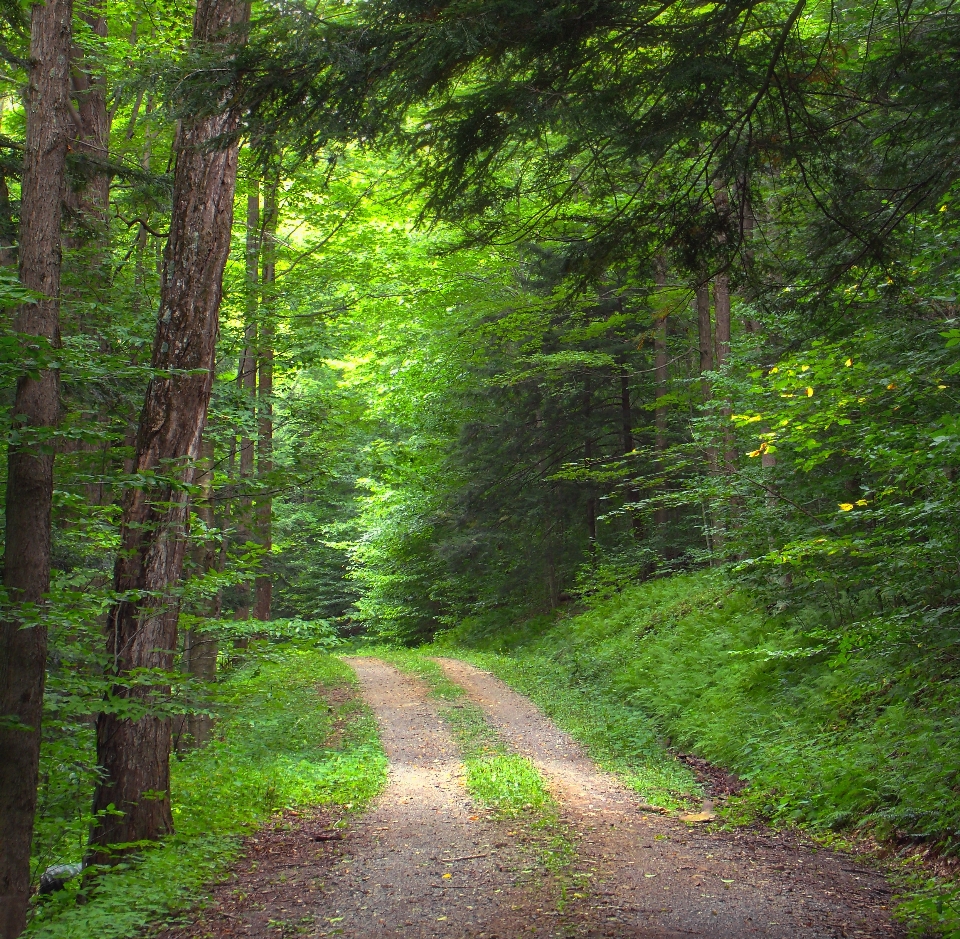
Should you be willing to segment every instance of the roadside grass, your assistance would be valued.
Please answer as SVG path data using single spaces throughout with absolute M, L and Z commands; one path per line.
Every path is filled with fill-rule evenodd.
M 422 652 L 457 656 L 489 670 L 526 695 L 583 744 L 599 764 L 614 771 L 650 803 L 672 809 L 683 808 L 701 795 L 692 773 L 669 754 L 673 748 L 696 754 L 736 773 L 749 785 L 719 810 L 731 824 L 761 819 L 780 826 L 798 826 L 829 844 L 875 839 L 891 853 L 908 855 L 931 844 L 948 856 L 960 853 L 960 790 L 956 785 L 960 754 L 960 689 L 955 681 L 897 668 L 895 657 L 832 653 L 824 643 L 824 613 L 803 608 L 771 616 L 745 591 L 732 589 L 723 572 L 705 571 L 631 586 L 574 614 L 511 621 L 502 614 L 466 620 Z M 955 880 L 917 872 L 918 864 L 906 860 L 895 879 L 900 893 L 899 913 L 915 935 L 960 938 L 960 890 Z
M 335 707 L 328 704 L 323 692 L 356 682 L 353 672 L 343 663 L 307 642 L 254 647 L 247 660 L 212 687 L 219 718 L 214 741 L 172 762 L 172 792 L 176 834 L 83 886 L 83 902 L 78 904 L 79 878 L 38 905 L 24 936 L 34 939 L 122 939 L 140 934 L 149 925 L 169 920 L 202 900 L 205 886 L 223 876 L 239 849 L 242 836 L 285 809 L 324 804 L 341 805 L 345 811 L 359 810 L 382 789 L 386 778 L 386 760 L 379 743 L 375 720 L 355 697 Z
M 455 645 L 452 650 L 462 659 L 492 672 L 512 687 L 531 698 L 555 723 L 581 743 L 601 768 L 616 773 L 627 786 L 636 791 L 651 805 L 670 810 L 688 809 L 702 798 L 703 792 L 692 771 L 668 752 L 650 719 L 635 708 L 614 699 L 598 699 L 591 689 L 545 669 L 543 660 L 522 658 L 500 653 L 479 651 Z M 451 652 L 451 647 L 445 644 L 423 648 L 425 654 Z

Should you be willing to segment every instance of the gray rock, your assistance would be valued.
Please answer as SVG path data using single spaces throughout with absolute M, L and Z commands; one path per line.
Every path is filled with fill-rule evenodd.
M 41 877 L 38 891 L 40 895 L 50 894 L 63 889 L 67 881 L 79 875 L 82 870 L 82 864 L 78 863 L 55 865 L 46 869 Z

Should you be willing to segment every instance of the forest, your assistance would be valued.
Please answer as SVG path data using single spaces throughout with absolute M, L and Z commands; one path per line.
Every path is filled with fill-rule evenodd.
M 554 799 L 506 744 L 467 726 L 432 657 L 457 655 L 524 694 L 657 813 L 703 812 L 709 823 L 791 831 L 885 866 L 902 935 L 960 937 L 960 8 L 946 0 L 320 0 L 0 0 L 0 275 L 4 514 L 0 633 L 0 939 L 138 936 L 194 906 L 262 825 L 320 805 L 358 819 L 388 784 L 389 736 L 368 692 L 371 653 L 444 699 L 472 796 L 511 819 L 488 767 L 509 765 L 521 817 Z M 709 766 L 740 780 L 714 800 Z M 335 935 L 276 926 L 245 936 Z M 560 883 L 571 860 L 543 862 Z

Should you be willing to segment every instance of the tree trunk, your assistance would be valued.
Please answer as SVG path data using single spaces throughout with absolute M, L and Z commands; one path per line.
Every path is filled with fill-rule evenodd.
M 276 278 L 276 233 L 278 222 L 278 202 L 279 174 L 273 179 L 265 200 L 262 255 L 263 259 L 262 276 L 265 315 L 262 320 L 259 351 L 258 430 L 258 472 L 261 482 L 261 492 L 258 498 L 257 517 L 258 539 L 264 550 L 263 573 L 255 579 L 254 617 L 261 621 L 268 621 L 271 615 L 272 595 L 272 574 L 270 566 L 272 542 L 272 499 L 269 493 L 269 478 L 273 468 L 273 432 L 272 409 L 273 379 L 273 326 L 271 318 L 273 307 L 273 291 Z
M 2 167 L 0 167 L 0 267 L 14 267 L 17 263 L 17 255 L 16 246 L 18 239 L 17 227 L 14 219 L 7 177 Z M 5 100 L 0 98 L 0 124 L 2 122 Z
M 137 289 L 134 295 L 134 303 L 139 305 L 142 290 L 145 280 L 144 256 L 148 242 L 149 233 L 146 227 L 149 221 L 148 209 L 144 208 L 139 224 L 136 254 L 136 262 L 134 283 Z M 150 118 L 153 108 L 153 98 L 148 93 L 145 111 L 147 119 L 144 130 L 144 146 L 140 162 L 142 169 L 149 171 L 151 167 L 153 133 L 151 127 Z
M 703 404 L 709 402 L 712 395 L 711 383 L 706 374 L 712 371 L 714 366 L 713 351 L 713 342 L 709 282 L 703 282 L 696 287 L 696 305 L 698 326 L 699 370 L 701 377 L 701 393 Z M 704 533 L 708 549 L 712 555 L 715 545 L 715 536 L 712 530 L 711 515 L 708 504 L 704 503 L 703 507 Z M 718 466 L 718 449 L 714 446 L 708 446 L 706 454 L 710 473 L 716 474 Z
M 75 121 L 74 145 L 79 152 L 104 162 L 109 156 L 110 121 L 106 100 L 106 79 L 90 68 L 80 47 L 75 45 L 72 50 L 73 72 L 72 84 L 77 104 L 76 112 L 79 122 Z M 109 199 L 110 175 L 104 171 L 87 169 L 88 175 L 81 190 L 73 194 L 72 205 L 82 216 L 82 222 L 101 228 L 106 224 Z M 103 0 L 88 0 L 82 18 L 93 34 L 104 40 L 107 36 L 107 22 L 103 12 Z
M 660 401 L 668 394 L 667 313 L 665 309 L 656 313 L 654 341 L 655 361 L 655 392 L 657 400 L 655 411 L 655 445 L 659 470 L 665 476 L 665 454 L 667 446 L 668 407 Z M 664 553 L 668 558 L 672 553 L 666 546 L 666 539 L 669 514 L 666 507 L 660 505 L 655 512 L 655 524 L 664 542 Z M 659 292 L 666 285 L 666 265 L 662 259 L 658 259 L 655 274 L 655 282 Z
M 696 293 L 696 306 L 697 310 L 701 384 L 701 393 L 704 404 L 710 401 L 712 394 L 712 389 L 710 381 L 705 374 L 714 370 L 714 350 L 709 283 L 705 282 L 697 286 Z M 707 447 L 707 456 L 711 472 L 716 472 L 718 461 L 718 449 L 712 445 Z
M 707 402 L 711 396 L 711 387 L 709 381 L 704 374 L 713 370 L 713 346 L 709 286 L 706 282 L 697 286 L 696 291 L 696 305 L 698 321 L 699 353 L 699 369 L 701 376 L 702 401 Z
M 108 218 L 110 174 L 89 164 L 84 167 L 83 185 L 76 189 L 68 188 L 65 206 L 71 218 L 64 246 L 71 250 L 80 249 L 81 255 L 71 267 L 88 285 L 108 283 L 111 275 L 103 270 L 108 251 Z M 110 119 L 107 107 L 105 77 L 94 70 L 81 47 L 75 43 L 72 50 L 72 89 L 76 103 L 72 149 L 96 161 L 106 161 L 109 154 Z M 77 451 L 85 456 L 84 471 L 99 478 L 86 484 L 86 501 L 92 505 L 104 505 L 106 494 L 103 479 L 110 449 L 109 435 L 96 432 L 109 422 L 102 405 L 95 410 L 84 410 L 84 417 L 92 432 L 90 438 L 78 442 Z M 107 38 L 107 20 L 102 14 L 103 0 L 90 0 L 80 17 L 93 34 L 102 40 Z M 81 320 L 80 329 L 99 337 L 100 350 L 105 356 L 110 350 L 100 330 L 101 323 Z
M 585 433 L 584 455 L 587 472 L 592 472 L 593 464 L 592 392 L 591 383 L 589 377 L 585 380 L 584 403 Z M 596 555 L 598 503 L 595 484 L 593 481 L 588 481 L 587 502 L 587 520 L 588 540 L 591 557 Z
M 630 459 L 627 455 L 632 453 L 635 448 L 633 432 L 633 419 L 631 401 L 631 392 L 627 368 L 625 364 L 621 369 L 620 382 L 620 388 L 622 447 L 625 458 Z M 642 541 L 646 536 L 644 521 L 638 510 L 630 510 L 631 526 L 635 540 Z M 627 495 L 630 502 L 637 503 L 641 499 L 641 492 L 632 484 L 627 490 Z
M 18 439 L 9 444 L 3 581 L 11 605 L 0 627 L 0 925 L 2 939 L 14 939 L 23 931 L 30 890 L 30 852 L 35 812 L 47 638 L 46 626 L 41 619 L 28 626 L 30 611 L 41 612 L 50 583 L 51 517 L 53 482 L 53 446 L 47 435 L 59 422 L 59 374 L 54 368 L 18 378 L 12 415 Z M 72 40 L 72 0 L 50 0 L 32 7 L 29 82 L 26 97 L 26 138 L 22 181 L 19 269 L 21 283 L 44 298 L 19 308 L 14 325 L 19 333 L 39 337 L 55 349 L 60 344 L 59 307 L 61 264 L 61 228 L 66 156 L 70 131 L 69 96 L 69 57 Z
M 716 341 L 716 357 L 717 369 L 722 368 L 729 356 L 731 340 L 731 312 L 728 274 L 717 274 L 714 280 L 715 333 Z M 734 472 L 736 459 L 731 421 L 732 409 L 730 402 L 726 399 L 721 406 L 723 449 L 723 471 L 728 474 Z
M 135 471 L 146 476 L 159 472 L 166 476 L 152 488 L 129 490 L 124 501 L 120 549 L 114 575 L 114 588 L 128 597 L 110 609 L 108 649 L 118 681 L 109 697 L 147 708 L 169 693 L 168 686 L 131 687 L 124 681 L 134 669 L 155 668 L 170 670 L 176 645 L 177 606 L 176 589 L 181 575 L 186 544 L 187 496 L 183 485 L 194 481 L 213 378 L 223 272 L 230 246 L 237 164 L 237 145 L 219 146 L 215 142 L 237 130 L 238 114 L 227 111 L 182 122 L 177 135 L 171 227 L 164 260 L 159 318 L 151 362 L 155 373 L 148 387 L 137 436 Z M 114 861 L 118 855 L 109 846 L 156 839 L 173 830 L 169 787 L 170 719 L 152 714 L 134 720 L 110 711 L 100 714 L 97 725 L 97 758 L 103 773 L 95 793 L 94 810 L 99 814 L 92 833 L 89 860 L 98 863 Z M 199 0 L 194 18 L 194 43 L 215 44 L 246 21 L 250 8 L 241 0 Z M 111 806 L 121 814 L 107 813 Z
M 244 347 L 239 366 L 237 382 L 252 417 L 256 409 L 257 368 L 257 315 L 259 307 L 259 265 L 261 248 L 260 231 L 260 201 L 259 184 L 254 182 L 247 199 L 245 262 L 245 320 Z M 237 537 L 241 545 L 253 540 L 253 505 L 249 490 L 254 472 L 255 440 L 242 428 L 239 449 L 239 466 L 241 490 Z M 250 583 L 245 582 L 240 586 L 241 602 L 235 614 L 237 619 L 247 619 L 251 613 Z
M 204 682 L 215 681 L 218 646 L 216 638 L 200 629 L 191 629 L 185 634 L 182 667 L 185 672 Z M 201 445 L 202 468 L 197 477 L 197 485 L 200 495 L 193 510 L 208 532 L 215 528 L 213 484 L 214 451 L 213 442 L 205 438 Z M 194 713 L 181 720 L 177 731 L 178 749 L 203 745 L 209 739 L 212 721 L 208 715 Z M 219 546 L 215 539 L 207 537 L 195 544 L 194 567 L 196 573 L 203 574 L 218 568 Z M 211 599 L 202 601 L 197 614 L 215 619 L 220 615 L 221 595 L 219 591 Z

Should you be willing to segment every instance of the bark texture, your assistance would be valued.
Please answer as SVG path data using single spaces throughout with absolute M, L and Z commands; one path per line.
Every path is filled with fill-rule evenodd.
M 97 167 L 97 163 L 105 162 L 108 157 L 110 122 L 106 99 L 106 79 L 92 68 L 82 49 L 75 45 L 72 51 L 72 87 L 76 105 L 73 146 L 81 153 L 91 158 L 84 169 L 84 177 L 69 195 L 67 202 L 69 208 L 80 214 L 80 224 L 99 228 L 106 223 L 109 199 L 110 175 Z M 103 39 L 107 38 L 107 22 L 103 12 L 103 0 L 88 0 L 82 18 L 94 34 Z
M 89 861 L 110 863 L 129 843 L 156 839 L 173 830 L 169 793 L 170 719 L 150 712 L 168 688 L 129 687 L 121 680 L 134 669 L 171 667 L 176 646 L 177 606 L 176 590 L 183 569 L 188 500 L 183 484 L 194 483 L 213 377 L 223 270 L 229 253 L 237 163 L 237 145 L 219 146 L 216 141 L 236 130 L 238 115 L 228 111 L 182 122 L 177 136 L 171 228 L 164 259 L 159 317 L 152 358 L 155 375 L 148 386 L 136 441 L 135 473 L 162 473 L 154 487 L 128 491 L 123 508 L 122 541 L 114 576 L 114 588 L 129 595 L 109 611 L 108 648 L 118 681 L 97 724 L 98 759 L 104 775 L 95 792 L 94 809 L 100 813 L 112 806 L 122 814 L 102 814 L 92 833 Z M 250 10 L 242 0 L 199 0 L 194 19 L 194 40 L 198 45 L 221 42 L 245 22 Z
M 9 445 L 3 582 L 11 604 L 0 624 L 0 938 L 15 939 L 24 929 L 30 882 L 30 850 L 35 813 L 42 702 L 46 657 L 46 626 L 41 622 L 26 626 L 21 614 L 32 608 L 41 610 L 49 587 L 54 448 L 48 434 L 57 425 L 59 413 L 59 373 L 48 368 L 35 377 L 18 378 L 12 417 L 17 439 Z M 26 104 L 27 123 L 23 173 L 19 265 L 21 282 L 44 298 L 18 309 L 15 325 L 19 333 L 40 337 L 53 348 L 60 345 L 59 306 L 61 263 L 61 228 L 66 156 L 71 122 L 69 111 L 69 61 L 72 38 L 72 0 L 49 0 L 31 10 L 31 59 Z

